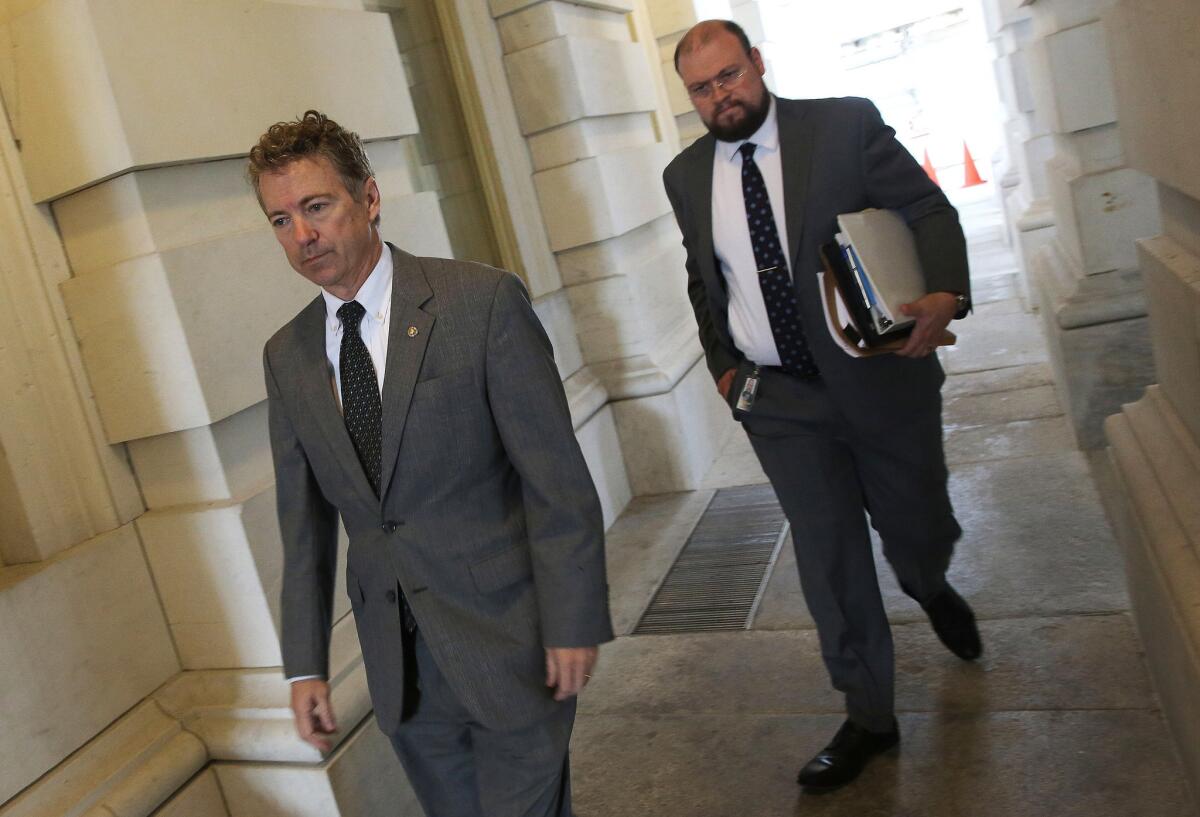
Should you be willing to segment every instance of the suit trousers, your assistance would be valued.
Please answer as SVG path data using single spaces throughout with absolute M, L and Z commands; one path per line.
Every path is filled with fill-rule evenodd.
M 894 661 L 892 636 L 883 605 L 866 517 L 882 538 L 883 551 L 905 592 L 922 604 L 942 590 L 953 547 L 961 533 L 948 496 L 942 438 L 940 393 L 934 393 L 900 418 L 874 423 L 854 423 L 840 410 L 822 379 L 802 380 L 775 369 L 764 369 L 756 402 L 741 419 L 756 454 L 789 519 L 804 598 L 817 627 L 823 659 L 835 689 L 844 693 L 849 718 L 870 731 L 890 731 L 894 716 Z
M 562 703 L 552 715 L 522 729 L 503 731 L 488 729 L 474 720 L 446 682 L 418 629 L 407 636 L 417 671 L 416 696 L 405 695 L 406 718 L 390 739 L 418 799 L 428 817 L 568 817 L 572 816 L 568 748 L 576 710 L 575 698 Z

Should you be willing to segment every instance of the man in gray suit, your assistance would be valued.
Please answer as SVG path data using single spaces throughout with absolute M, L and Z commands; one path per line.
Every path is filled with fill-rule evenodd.
M 264 363 L 284 560 L 282 600 L 282 650 L 298 732 L 324 752 L 336 727 L 327 684 L 339 515 L 349 536 L 346 578 L 378 725 L 390 737 L 419 799 L 430 817 L 570 816 L 568 747 L 577 693 L 587 681 L 600 643 L 611 639 L 600 505 L 575 436 L 551 346 L 517 277 L 482 265 L 410 255 L 380 240 L 380 193 L 358 136 L 311 110 L 299 120 L 272 125 L 251 152 L 248 175 L 291 266 L 323 291 L 265 344 Z
M 876 576 L 866 522 L 867 511 L 902 586 L 926 611 L 938 636 L 957 656 L 971 661 L 982 649 L 972 610 L 944 579 L 954 545 L 961 533 L 948 499 L 941 433 L 941 368 L 931 352 L 949 321 L 969 311 L 969 283 L 965 243 L 955 210 L 894 136 L 871 103 L 861 99 L 791 100 L 776 98 L 765 88 L 763 61 L 736 23 L 709 20 L 690 29 L 676 48 L 675 66 L 708 133 L 674 159 L 663 179 L 687 248 L 687 285 L 711 375 L 745 431 L 790 520 L 804 596 L 817 625 L 822 653 L 834 687 L 845 693 L 848 718 L 831 743 L 801 770 L 798 780 L 808 791 L 833 789 L 854 779 L 870 758 L 898 744 L 893 702 L 893 646 Z M 852 359 L 828 335 L 818 294 L 819 245 L 834 238 L 837 216 L 871 207 L 899 210 L 914 233 L 929 294 L 903 308 L 917 323 L 905 347 L 898 354 Z

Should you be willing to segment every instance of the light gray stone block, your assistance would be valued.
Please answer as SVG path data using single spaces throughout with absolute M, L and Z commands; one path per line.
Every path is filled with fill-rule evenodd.
M 576 430 L 576 436 L 599 496 L 606 528 L 610 526 L 620 517 L 633 496 L 626 469 L 611 405 L 605 405 Z
M 1114 69 L 1113 73 L 1120 116 L 1122 138 L 1129 164 L 1195 199 L 1200 200 L 1200 151 L 1179 149 L 1196 133 L 1194 90 L 1200 83 L 1200 62 L 1193 49 L 1194 33 L 1200 26 L 1200 8 L 1190 0 L 1119 0 L 1105 12 L 1104 18 Z
M 128 448 L 148 509 L 159 509 L 185 504 L 232 501 L 258 491 L 273 480 L 273 469 L 267 433 L 267 403 L 263 401 L 213 424 L 175 433 L 131 441 Z
M 671 390 L 648 396 L 622 400 L 614 404 L 615 417 L 634 495 L 663 493 L 697 488 L 723 445 L 728 427 L 729 409 L 714 389 L 707 367 L 699 359 Z
M 413 133 L 418 129 L 406 83 L 394 81 L 404 73 L 386 17 L 275 3 L 246 4 L 237 0 L 212 0 L 202 3 L 165 4 L 148 0 L 52 0 L 13 20 L 8 29 L 21 76 L 41 78 L 9 89 L 11 105 L 21 111 L 22 158 L 35 201 L 46 201 L 135 168 L 227 157 L 246 153 L 265 126 L 309 108 L 318 108 L 352 125 L 367 140 Z M 314 73 L 308 64 L 311 48 L 318 48 L 328 58 L 328 70 Z M 223 99 L 223 116 L 211 118 L 195 100 Z M 293 44 L 284 51 L 261 48 L 262 37 Z M 212 59 L 212 42 L 222 42 L 221 59 Z
M 1139 243 L 1150 307 L 1154 358 L 1160 386 L 1195 439 L 1200 439 L 1200 350 L 1200 256 L 1193 255 L 1169 236 L 1158 236 Z
M 657 180 L 672 157 L 665 143 L 658 142 L 600 155 L 536 173 L 534 179 L 552 250 L 556 252 L 619 236 L 670 212 L 670 206 L 662 186 L 649 180 Z
M 1200 517 L 1200 447 L 1159 387 L 1152 387 L 1140 402 L 1127 406 L 1106 424 L 1117 492 L 1109 506 L 1124 552 L 1130 590 L 1151 673 L 1194 794 L 1200 794 L 1200 704 L 1194 692 L 1200 682 Z
M 229 817 L 214 770 L 209 769 L 199 775 L 170 800 L 154 813 L 153 817 Z
M 522 132 L 528 135 L 589 116 L 600 116 L 654 110 L 657 104 L 652 86 L 644 80 L 649 67 L 645 51 L 640 44 L 571 36 L 564 36 L 506 55 L 504 59 Z
M 374 817 L 385 814 L 401 817 L 420 817 L 423 813 L 387 738 L 380 733 L 373 719 L 368 719 L 322 764 L 219 764 L 216 769 L 231 817 Z
M 626 42 L 630 41 L 630 31 L 624 15 L 610 10 L 556 0 L 529 5 L 524 10 L 499 18 L 497 26 L 504 52 L 511 53 L 562 36 L 588 37 Z
M 4 729 L 0 737 L 0 803 L 7 800 L 78 749 L 180 669 L 134 527 L 127 525 L 61 553 L 51 561 L 23 567 L 6 567 L 0 573 L 0 672 L 0 688 L 4 689 Z

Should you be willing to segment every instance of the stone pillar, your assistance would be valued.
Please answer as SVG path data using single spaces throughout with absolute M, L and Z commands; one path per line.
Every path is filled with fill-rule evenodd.
M 67 815 L 63 801 L 35 810 L 13 811 L 31 796 L 19 796 L 146 697 L 180 668 L 133 520 L 144 508 L 123 446 L 108 445 L 57 286 L 70 275 L 49 208 L 34 201 L 17 146 L 23 136 L 13 91 L 14 71 L 6 58 L 0 72 L 0 282 L 0 686 L 0 814 Z M 0 32 L 5 32 L 12 7 L 0 7 Z M 178 783 L 190 778 L 204 761 L 202 746 L 199 763 L 192 763 Z M 157 754 L 150 750 L 141 760 L 153 760 Z
M 987 30 L 996 52 L 995 67 L 997 84 L 1006 116 L 1004 124 L 1006 163 L 993 171 L 999 181 L 1010 242 L 1015 249 L 1019 268 L 1017 283 L 1020 300 L 1027 310 L 1035 310 L 1038 302 L 1031 291 L 1030 272 L 1033 257 L 1055 237 L 1054 215 L 1050 206 L 1044 166 L 1053 149 L 1053 141 L 1043 116 L 1036 108 L 1029 77 L 1029 45 L 1032 39 L 1033 22 L 1030 12 L 1016 0 L 989 0 L 985 4 Z
M 1158 231 L 1156 195 L 1152 180 L 1127 165 L 1117 122 L 1112 67 L 1100 13 L 1113 0 L 1026 0 L 1033 13 L 1034 27 L 1030 71 L 1037 111 L 1044 114 L 1053 137 L 1054 153 L 1044 166 L 1056 228 L 1055 239 L 1035 254 L 1032 271 L 1060 394 L 1081 448 L 1090 449 L 1102 446 L 1102 419 L 1125 401 L 1137 396 L 1153 378 L 1144 298 L 1134 241 Z
M 1151 673 L 1195 798 L 1200 795 L 1200 630 L 1200 418 L 1200 154 L 1188 149 L 1200 125 L 1195 88 L 1200 87 L 1200 56 L 1195 47 L 1200 21 L 1200 7 L 1190 0 L 1120 0 L 1104 14 L 1113 61 L 1122 135 L 1129 164 L 1156 180 L 1161 208 L 1162 233 L 1138 242 L 1137 249 L 1149 304 L 1150 333 L 1158 380 L 1141 399 L 1107 420 L 1105 428 L 1119 491 L 1113 515 L 1125 553 L 1131 597 Z
M 684 259 L 677 228 L 661 184 L 661 171 L 679 149 L 671 128 L 663 126 L 673 118 L 657 89 L 661 79 L 648 54 L 647 44 L 632 39 L 652 29 L 633 0 L 607 0 L 582 6 L 556 0 L 491 0 L 519 125 L 532 158 L 534 182 L 549 243 L 571 307 L 583 361 L 604 386 L 611 400 L 629 481 L 635 495 L 696 488 L 731 428 L 703 363 L 684 283 Z

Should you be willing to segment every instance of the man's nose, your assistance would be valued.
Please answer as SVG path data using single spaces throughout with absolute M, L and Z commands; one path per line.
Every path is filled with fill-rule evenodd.
M 302 218 L 297 218 L 293 220 L 293 239 L 299 244 L 305 244 L 310 243 L 316 238 L 317 234 L 315 230 Z
M 731 90 L 714 82 L 712 84 L 712 99 L 714 107 L 719 106 L 729 98 Z

